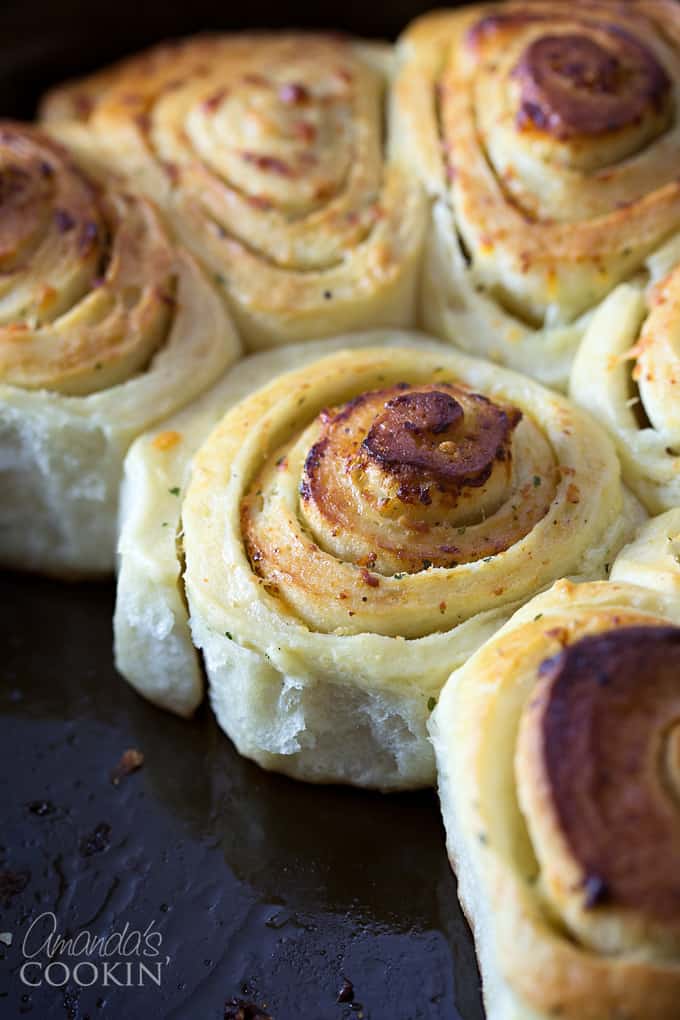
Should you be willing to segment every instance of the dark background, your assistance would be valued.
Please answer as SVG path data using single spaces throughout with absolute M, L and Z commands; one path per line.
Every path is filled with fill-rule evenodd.
M 475 956 L 446 858 L 437 802 L 433 793 L 384 797 L 346 789 L 309 787 L 266 772 L 239 758 L 205 707 L 187 724 L 148 706 L 116 677 L 111 658 L 112 585 L 71 586 L 5 574 L 0 582 L 0 931 L 15 935 L 11 948 L 0 944 L 0 1020 L 32 1015 L 37 1020 L 148 1020 L 152 1017 L 219 1020 L 232 997 L 258 1005 L 277 1020 L 482 1020 Z M 83 73 L 160 38 L 210 28 L 327 27 L 370 36 L 391 37 L 427 4 L 399 2 L 384 6 L 340 3 L 278 5 L 255 0 L 242 7 L 191 0 L 175 6 L 120 0 L 62 3 L 5 3 L 0 9 L 0 115 L 30 116 L 43 89 L 62 78 Z M 143 929 L 153 920 L 168 956 L 162 987 L 28 989 L 20 983 L 21 945 L 28 924 L 43 911 L 55 911 L 62 935 Z M 144 768 L 113 787 L 109 776 L 124 750 L 132 746 L 145 754 Z M 346 979 L 353 985 L 354 1002 L 337 1003 L 338 992 Z
M 246 0 L 242 3 L 217 2 L 208 0 L 185 0 L 181 3 L 149 2 L 130 0 L 12 0 L 8 3 L 0 0 L 0 44 L 3 50 L 0 76 L 3 114 L 30 116 L 43 89 L 56 81 L 93 70 L 106 62 L 164 38 L 209 29 L 279 28 L 304 27 L 323 28 L 374 37 L 395 37 L 410 19 L 436 5 L 398 0 L 382 4 L 370 2 L 345 3 L 341 0 L 275 3 L 270 0 Z

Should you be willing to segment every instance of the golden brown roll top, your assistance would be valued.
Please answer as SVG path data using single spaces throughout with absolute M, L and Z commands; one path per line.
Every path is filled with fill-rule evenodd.
M 0 484 L 6 496 L 0 507 L 0 561 L 3 565 L 73 577 L 111 572 L 114 567 L 119 484 L 125 450 L 136 436 L 210 387 L 238 355 L 240 343 L 220 296 L 194 257 L 173 241 L 153 202 L 128 191 L 121 179 L 110 172 L 104 154 L 84 145 L 65 147 L 37 127 L 0 120 Z
M 540 27 L 543 34 L 529 39 L 511 73 L 516 92 L 515 124 L 519 130 L 536 132 L 535 137 L 550 138 L 561 144 L 553 154 L 569 165 L 592 170 L 602 163 L 603 153 L 583 142 L 600 138 L 614 144 L 620 158 L 634 153 L 669 122 L 672 113 L 671 80 L 653 50 L 626 28 L 584 10 L 582 19 L 574 18 L 573 30 L 552 31 L 551 20 L 544 10 L 536 14 L 530 11 L 493 14 L 479 20 L 470 31 L 468 41 L 483 52 L 485 43 L 491 37 L 493 50 L 508 37 L 511 44 L 517 30 Z
M 229 409 L 197 451 L 181 510 L 186 584 L 193 638 L 204 655 L 217 718 L 242 752 L 271 768 L 304 778 L 394 789 L 430 784 L 433 779 L 433 761 L 424 726 L 445 677 L 507 619 L 514 607 L 561 575 L 602 576 L 640 513 L 624 492 L 611 445 L 597 427 L 565 399 L 525 379 L 414 334 L 369 334 L 348 339 L 348 347 L 281 376 Z
M 363 394 L 322 425 L 323 436 L 306 457 L 301 491 L 303 517 L 316 538 L 340 557 L 389 575 L 401 570 L 419 571 L 425 563 L 437 567 L 452 566 L 480 556 L 473 526 L 500 508 L 512 483 L 512 432 L 523 415 L 515 407 L 507 411 L 482 396 L 451 383 L 417 387 L 402 382 L 392 390 Z M 505 537 L 499 533 L 494 547 L 499 552 Z M 547 510 L 547 496 L 537 518 Z M 349 531 L 350 517 L 354 518 L 354 527 Z
M 157 214 L 147 201 L 101 185 L 79 168 L 66 150 L 32 127 L 6 121 L 0 123 L 0 381 L 24 388 L 52 390 L 67 394 L 85 394 L 108 388 L 144 368 L 167 334 L 175 298 L 174 252 Z
M 540 390 L 530 394 L 516 389 L 522 409 L 505 395 L 503 382 L 482 393 L 466 381 L 467 366 L 442 365 L 424 349 L 419 360 L 414 351 L 395 350 L 385 357 L 349 354 L 326 363 L 337 379 L 333 388 L 318 381 L 324 365 L 309 369 L 294 382 L 299 392 L 286 439 L 272 446 L 254 470 L 240 502 L 240 523 L 249 560 L 267 592 L 279 599 L 307 625 L 321 632 L 370 633 L 416 637 L 454 625 L 471 614 L 511 599 L 557 568 L 549 551 L 564 528 L 575 537 L 572 557 L 593 520 L 593 476 L 582 422 Z M 251 406 L 235 408 L 224 427 L 233 436 L 262 432 Z M 319 394 L 341 393 L 346 385 L 354 392 L 348 401 L 319 405 Z M 210 442 L 198 457 L 198 478 L 213 452 Z M 621 498 L 615 483 L 608 496 Z M 550 441 L 562 447 L 558 457 Z
M 56 89 L 43 108 L 57 132 L 75 121 L 97 137 L 135 184 L 164 203 L 182 237 L 213 269 L 246 337 L 256 347 L 362 326 L 412 322 L 416 268 L 424 225 L 424 207 L 418 184 L 386 156 L 383 132 L 383 107 L 389 59 L 385 50 L 333 36 L 284 34 L 280 35 L 206 36 L 162 46 L 83 82 Z
M 596 1020 L 622 1015 L 634 1020 L 675 1020 L 680 993 L 680 602 L 670 575 L 680 568 L 664 558 L 665 534 L 677 531 L 677 510 L 648 522 L 615 561 L 612 574 L 626 580 L 577 584 L 562 580 L 521 608 L 446 684 L 429 726 L 437 759 L 442 807 L 451 859 L 458 875 L 460 896 L 474 928 L 489 1020 L 546 1020 L 557 1015 L 565 1020 Z
M 518 791 L 549 902 L 563 915 L 568 926 L 584 944 L 605 954 L 638 950 L 678 959 L 680 955 L 680 626 L 625 626 L 579 640 L 540 664 L 536 692 L 525 710 L 520 729 L 517 753 Z
M 677 174 L 680 139 L 677 111 L 680 92 L 680 11 L 675 4 L 596 2 L 553 3 L 513 0 L 509 3 L 427 15 L 407 30 L 400 45 L 401 68 L 396 87 L 401 143 L 442 208 L 435 206 L 433 234 L 463 253 L 446 261 L 445 251 L 431 259 L 426 275 L 433 293 L 450 291 L 441 311 L 431 310 L 455 342 L 455 329 L 474 313 L 481 346 L 489 355 L 550 380 L 550 358 L 569 362 L 579 337 L 563 331 L 601 301 L 616 284 L 643 268 L 645 259 L 680 227 L 680 185 Z
M 523 415 L 516 407 L 500 405 L 458 383 L 412 385 L 403 381 L 390 388 L 362 393 L 337 410 L 324 410 L 296 444 L 281 449 L 253 480 L 242 506 L 242 525 L 250 558 L 257 573 L 293 604 L 304 619 L 321 630 L 338 626 L 355 633 L 369 626 L 373 631 L 414 635 L 443 624 L 450 615 L 443 585 L 425 620 L 415 618 L 407 601 L 399 598 L 400 580 L 431 568 L 451 568 L 498 554 L 525 536 L 546 513 L 555 494 L 555 465 L 542 432 L 528 420 L 523 425 L 518 462 L 513 463 L 513 433 Z M 294 523 L 281 493 L 291 473 L 297 484 L 299 524 Z M 390 617 L 401 600 L 397 621 L 376 622 L 374 615 L 377 602 Z M 339 604 L 326 606 L 327 592 L 339 584 Z M 291 533 L 281 542 L 281 526 L 287 520 Z M 438 582 L 422 578 L 421 588 Z

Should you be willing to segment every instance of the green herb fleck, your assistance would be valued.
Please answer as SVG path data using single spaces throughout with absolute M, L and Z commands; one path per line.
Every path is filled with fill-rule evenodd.
M 428 699 L 427 706 L 429 711 L 432 712 L 434 709 L 437 703 L 437 699 L 435 697 L 431 697 Z
M 225 635 L 229 640 L 233 640 L 232 634 L 228 631 L 225 631 Z
M 538 613 L 534 618 L 534 622 L 538 621 L 539 620 L 543 617 L 543 614 L 542 613 Z
M 432 561 L 428 559 L 423 559 L 422 561 L 423 569 L 429 569 L 432 565 Z
M 169 493 L 175 496 L 179 496 L 181 491 L 179 486 L 175 486 L 168 489 Z
M 533 483 L 534 487 L 539 487 L 541 484 L 541 479 L 539 476 L 535 475 L 533 478 Z

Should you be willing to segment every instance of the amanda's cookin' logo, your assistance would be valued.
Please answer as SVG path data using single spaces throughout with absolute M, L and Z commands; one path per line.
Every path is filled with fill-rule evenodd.
M 169 962 L 170 956 L 162 954 L 162 933 L 156 929 L 154 919 L 142 930 L 132 929 L 127 921 L 121 930 L 115 930 L 105 935 L 96 935 L 83 928 L 74 936 L 67 937 L 59 932 L 56 915 L 51 912 L 44 912 L 33 920 L 23 939 L 22 950 L 24 961 L 20 969 L 20 979 L 26 985 L 33 988 L 42 986 L 63 987 L 70 982 L 84 988 L 99 985 L 106 987 L 140 987 L 151 984 L 161 986 L 164 968 Z

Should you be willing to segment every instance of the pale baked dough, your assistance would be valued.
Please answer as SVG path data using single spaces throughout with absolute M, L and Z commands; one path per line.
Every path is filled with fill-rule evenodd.
M 0 280 L 0 483 L 4 492 L 0 507 L 0 563 L 66 577 L 105 574 L 114 567 L 119 484 L 125 452 L 133 438 L 201 393 L 215 381 L 239 353 L 239 341 L 218 295 L 194 258 L 173 246 L 153 206 L 144 199 L 130 197 L 100 171 L 93 177 L 74 165 L 72 154 L 33 128 L 4 121 L 0 126 L 0 163 L 8 183 L 3 193 L 2 242 L 10 264 Z
M 417 280 L 426 221 L 426 201 L 420 184 L 391 154 L 390 130 L 384 126 L 384 104 L 392 69 L 391 48 L 332 36 L 281 33 L 276 35 L 203 36 L 162 45 L 84 80 L 56 88 L 44 101 L 42 113 L 51 130 L 75 143 L 92 138 L 129 177 L 130 183 L 162 204 L 181 239 L 204 261 L 214 275 L 248 347 L 258 349 L 375 326 L 414 325 Z
M 650 281 L 646 290 L 640 285 L 624 284 L 614 290 L 594 316 L 582 342 L 571 373 L 570 394 L 574 400 L 592 412 L 609 431 L 616 444 L 626 481 L 653 514 L 680 506 L 680 418 L 678 390 L 680 377 L 680 239 L 669 242 L 649 263 Z
M 680 517 L 672 512 L 644 525 L 636 541 L 623 550 L 611 574 L 616 581 L 575 584 L 563 579 L 527 604 L 447 682 L 428 726 L 437 758 L 439 790 L 450 859 L 458 878 L 459 895 L 475 936 L 488 1020 L 602 1020 L 621 1015 L 633 1020 L 676 1020 L 680 991 L 677 913 L 660 931 L 648 920 L 641 922 L 627 910 L 597 896 L 606 889 L 594 875 L 586 887 L 570 873 L 571 861 L 557 856 L 559 844 L 548 840 L 549 809 L 542 804 L 546 789 L 527 756 L 526 719 L 541 707 L 539 664 L 552 661 L 579 639 L 631 626 L 680 625 L 680 566 L 666 548 L 680 538 Z M 622 772 L 610 777 L 620 817 L 627 817 L 632 780 Z M 672 868 L 673 859 L 658 847 L 649 858 L 649 869 Z M 627 838 L 619 841 L 622 856 L 637 837 L 633 820 Z M 670 794 L 660 793 L 666 810 L 678 810 Z M 597 910 L 583 901 L 590 887 Z M 640 685 L 653 682 L 640 672 Z
M 614 285 L 642 270 L 646 257 L 680 227 L 680 184 L 676 175 L 680 148 L 680 123 L 674 112 L 680 103 L 680 13 L 675 3 L 622 3 L 588 0 L 557 4 L 540 0 L 512 0 L 504 5 L 490 4 L 429 13 L 412 24 L 397 43 L 398 69 L 393 94 L 395 151 L 421 177 L 432 202 L 422 287 L 423 326 L 471 352 L 511 366 L 558 388 L 566 388 L 572 358 L 593 311 Z
M 203 677 L 198 654 L 192 643 L 182 577 L 181 509 L 194 455 L 218 420 L 234 404 L 293 366 L 299 367 L 337 349 L 389 339 L 382 334 L 369 334 L 295 345 L 246 357 L 230 370 L 223 379 L 185 409 L 134 441 L 124 461 L 118 546 L 119 561 L 114 628 L 114 649 L 117 669 L 145 698 L 166 709 L 188 717 L 203 700 Z
M 126 470 L 116 637 L 118 667 L 148 698 L 187 715 L 200 700 L 200 676 L 190 641 L 181 592 L 182 567 L 173 540 L 180 517 L 193 642 L 202 651 L 218 720 L 241 752 L 270 768 L 313 781 L 341 781 L 391 790 L 431 784 L 435 765 L 424 730 L 430 707 L 448 673 L 498 628 L 517 604 L 562 574 L 601 577 L 642 511 L 623 491 L 613 451 L 603 434 L 564 399 L 521 377 L 455 354 L 450 348 L 414 334 L 378 331 L 316 347 L 263 354 L 240 364 L 198 407 L 161 426 L 162 435 L 180 433 L 180 441 L 143 437 L 132 448 Z M 362 528 L 370 526 L 371 512 L 362 513 L 343 535 L 357 546 L 335 554 L 310 539 L 300 562 L 287 559 L 300 523 L 298 497 L 304 453 L 325 418 L 318 413 L 380 386 L 411 382 L 411 388 L 455 380 L 505 406 L 519 406 L 526 416 L 513 434 L 512 456 L 495 467 L 488 482 L 465 491 L 467 516 L 468 559 L 454 568 L 430 567 L 426 560 L 400 571 L 393 564 L 360 566 Z M 264 479 L 274 543 L 281 527 L 281 555 L 265 556 L 267 569 L 290 573 L 275 583 L 254 571 L 240 526 L 245 498 L 258 472 L 276 473 L 274 488 Z M 417 554 L 419 539 L 406 518 L 417 511 L 404 505 L 401 524 L 385 519 L 384 542 L 402 526 L 411 537 L 402 551 L 406 561 Z M 484 545 L 487 530 L 508 546 L 493 556 Z M 228 411 L 234 401 L 267 378 L 275 380 Z M 530 523 L 542 492 L 546 499 L 545 515 Z M 522 491 L 527 501 L 514 521 L 513 499 Z M 354 347 L 315 361 L 322 350 L 335 350 Z M 282 366 L 305 366 L 280 377 Z M 206 430 L 218 420 L 217 428 L 203 441 Z

